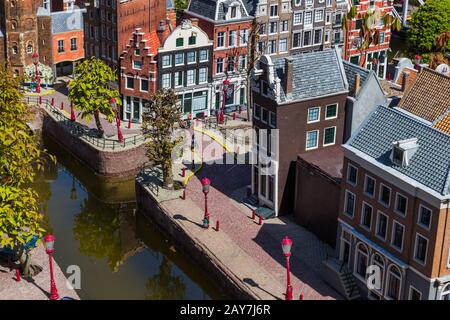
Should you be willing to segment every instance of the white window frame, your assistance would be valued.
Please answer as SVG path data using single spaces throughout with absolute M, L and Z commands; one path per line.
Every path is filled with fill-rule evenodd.
M 162 62 L 163 68 L 167 68 L 172 67 L 172 55 L 168 54 L 169 55 L 163 55 L 162 60 Z M 167 56 L 169 60 L 169 64 L 168 65 L 164 65 L 164 60 Z
M 189 65 L 196 64 L 197 62 L 197 52 L 195 51 L 190 51 L 186 53 L 186 63 Z M 190 62 L 189 63 L 189 58 L 188 58 L 190 54 L 194 53 L 192 54 L 194 54 L 194 61 Z
M 311 107 L 307 109 L 307 124 L 315 123 L 320 122 L 321 111 L 321 107 L 319 106 L 313 106 L 315 107 Z M 311 110 L 313 109 L 318 109 L 318 116 L 317 120 L 309 120 L 310 109 Z
M 316 9 L 314 13 L 314 16 L 313 23 L 318 22 L 322 22 L 324 21 L 325 13 L 324 9 Z M 315 19 L 317 18 L 317 14 L 318 12 L 322 12 L 322 18 L 319 20 Z
M 367 271 L 367 267 L 369 266 L 370 260 L 370 253 L 367 245 L 361 242 L 359 242 L 356 246 L 354 263 L 353 274 L 356 278 L 364 283 L 366 283 Z M 359 253 L 360 253 L 366 256 L 366 277 L 363 278 L 358 272 L 357 267 L 359 263 L 358 259 Z M 364 253 L 360 248 L 361 245 L 364 245 L 366 250 L 367 250 L 367 253 Z
M 364 183 L 364 187 L 363 191 L 364 195 L 365 195 L 373 199 L 375 197 L 376 193 L 376 179 L 371 176 L 367 174 L 365 174 Z M 373 193 L 372 195 L 366 192 L 367 184 L 367 180 L 370 179 L 374 181 L 374 188 Z
M 413 289 L 414 290 L 419 293 L 420 297 L 419 301 L 420 300 L 422 300 L 422 292 L 416 288 L 412 285 L 410 285 L 409 290 L 408 296 L 408 300 L 413 300 L 411 299 L 412 293 Z
M 186 86 L 194 86 L 196 83 L 196 70 L 192 69 L 186 71 Z M 193 82 L 189 82 L 189 77 L 190 73 L 192 76 Z
M 413 260 L 419 264 L 423 266 L 424 266 L 427 264 L 428 254 L 429 242 L 430 242 L 428 238 L 421 234 L 417 232 L 416 231 L 415 240 L 415 241 L 413 253 Z M 418 237 L 420 237 L 426 240 L 427 241 L 426 246 L 425 258 L 423 262 L 417 259 L 416 256 L 416 252 L 418 244 Z
M 330 126 L 332 127 L 328 127 L 324 128 L 323 141 L 323 145 L 324 147 L 327 146 L 335 145 L 336 143 L 337 126 Z M 327 129 L 331 129 L 334 128 L 334 135 L 333 142 L 331 143 L 326 144 L 325 142 L 326 134 L 325 134 Z
M 389 208 L 391 203 L 392 193 L 392 189 L 385 184 L 381 182 L 380 183 L 378 199 L 378 202 L 387 208 Z M 382 190 L 383 186 L 390 190 L 389 195 L 389 200 L 388 204 L 386 204 L 381 200 L 382 194 Z
M 295 11 L 293 14 L 293 25 L 295 26 L 302 25 L 303 23 L 303 11 Z M 296 14 L 300 15 L 300 22 L 295 23 L 296 19 L 295 21 L 295 15 L 298 15 Z
M 360 226 L 364 229 L 370 232 L 371 232 L 373 224 L 374 209 L 371 205 L 364 201 L 362 201 L 361 209 Z M 363 224 L 364 216 L 364 207 L 367 206 L 371 208 L 372 209 L 371 213 L 370 226 L 369 228 Z
M 203 68 L 199 68 L 199 84 L 203 84 L 208 82 L 208 68 L 206 67 L 201 67 Z M 204 69 L 205 77 L 205 81 L 201 81 L 201 77 L 200 77 L 202 69 L 203 71 Z
M 125 85 L 126 89 L 132 90 L 134 89 L 134 78 L 129 76 L 126 76 L 126 78 Z M 129 78 L 133 79 L 133 86 L 132 88 L 128 86 L 128 78 Z
M 390 265 L 387 269 L 385 292 L 385 293 L 384 297 L 388 300 L 393 300 L 392 298 L 388 296 L 389 287 L 389 283 L 391 275 L 391 269 L 394 267 L 398 270 L 400 271 L 399 286 L 399 291 L 398 289 L 399 295 L 398 300 L 401 300 L 402 284 L 403 276 L 401 272 L 401 269 L 395 265 Z M 392 274 L 392 276 L 397 277 L 397 275 Z
M 206 49 L 200 49 L 199 54 L 199 62 L 205 62 L 209 61 L 209 51 Z M 206 52 L 206 59 L 202 60 L 201 59 L 201 52 Z
M 140 78 L 139 80 L 140 92 L 148 92 L 149 90 L 149 79 Z M 147 81 L 147 83 L 148 89 L 146 90 L 142 90 L 142 81 Z
M 171 88 L 172 84 L 172 74 L 170 73 L 163 73 L 161 77 L 161 84 L 162 88 L 167 89 Z M 164 85 L 164 77 L 167 76 L 168 76 L 169 81 L 168 82 L 169 85 L 167 86 Z
M 132 62 L 132 69 L 135 70 L 142 70 L 142 61 L 134 60 Z M 136 62 L 141 64 L 140 67 L 136 67 L 135 62 L 136 64 Z
M 350 163 L 348 163 L 347 169 L 346 182 L 349 184 L 353 186 L 356 186 L 358 183 L 358 168 Z M 350 167 L 354 168 L 356 171 L 356 181 L 354 183 L 349 180 Z
M 347 189 L 345 191 L 344 207 L 343 214 L 347 217 L 351 218 L 352 220 L 355 216 L 356 206 L 356 195 L 352 192 Z M 348 194 L 352 194 L 354 199 L 353 214 L 354 215 L 350 215 L 348 212 L 347 214 L 348 202 Z
M 399 252 L 402 252 L 404 247 L 404 243 L 405 233 L 406 229 L 405 226 L 396 220 L 394 219 L 392 223 L 391 233 L 391 237 L 390 246 Z M 396 224 L 401 226 L 403 228 L 401 244 L 401 248 L 399 248 L 393 244 L 395 230 L 395 226 Z
M 184 72 L 180 70 L 181 71 L 175 71 L 174 74 L 174 88 L 176 88 L 183 87 L 184 85 Z M 175 75 L 180 74 L 181 78 L 181 83 L 183 84 L 179 85 L 178 86 L 176 79 L 177 81 L 177 76 Z
M 332 103 L 334 104 L 329 104 L 325 106 L 325 120 L 327 120 L 336 119 L 338 116 L 339 107 L 338 103 Z M 336 115 L 333 117 L 327 117 L 327 111 L 328 107 L 333 106 L 336 105 Z
M 417 224 L 422 227 L 422 228 L 426 230 L 430 230 L 431 228 L 433 216 L 433 211 L 429 208 L 426 206 L 422 204 L 420 204 L 419 207 L 418 217 L 417 220 Z M 431 212 L 430 219 L 430 225 L 428 226 L 426 226 L 420 222 L 421 214 L 422 210 L 420 209 L 424 208 L 430 211 Z
M 381 211 L 378 210 L 377 213 L 377 217 L 375 231 L 375 236 L 379 239 L 385 241 L 387 240 L 388 231 L 389 221 L 389 216 Z M 386 217 L 386 229 L 384 237 L 382 237 L 378 234 L 379 226 L 379 220 L 380 222 L 379 216 L 382 215 L 385 217 Z
M 306 132 L 305 146 L 305 150 L 313 150 L 318 148 L 319 146 L 319 141 L 320 131 L 318 130 L 311 130 Z M 318 133 L 317 134 L 316 139 L 316 145 L 313 147 L 307 147 L 308 138 L 308 134 L 314 132 Z
M 185 58 L 184 53 L 178 53 L 174 55 L 174 58 L 175 66 L 181 66 L 185 64 Z M 183 58 L 181 63 L 177 63 L 177 56 L 182 56 Z
M 407 216 L 408 208 L 408 204 L 409 200 L 408 197 L 407 197 L 402 194 L 396 191 L 395 200 L 394 212 L 398 214 L 402 217 L 406 217 Z M 406 206 L 404 214 L 397 210 L 398 200 L 399 196 L 400 196 L 406 199 Z

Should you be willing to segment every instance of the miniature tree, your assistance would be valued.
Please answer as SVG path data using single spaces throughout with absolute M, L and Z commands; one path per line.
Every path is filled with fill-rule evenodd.
M 177 103 L 178 98 L 173 90 L 158 90 L 155 94 L 148 110 L 143 113 L 143 117 L 142 130 L 145 137 L 150 141 L 146 143 L 147 150 L 146 153 L 147 157 L 157 165 L 161 165 L 163 176 L 163 187 L 173 191 L 174 185 L 172 167 L 172 153 L 176 145 L 180 142 L 182 138 L 174 139 L 174 132 L 175 126 L 181 121 L 181 112 Z
M 111 84 L 118 80 L 114 71 L 101 60 L 94 57 L 84 61 L 76 66 L 76 73 L 78 76 L 70 82 L 69 93 L 69 99 L 73 103 L 75 108 L 79 111 L 82 118 L 89 122 L 93 115 L 98 131 L 98 137 L 104 137 L 104 131 L 100 119 L 100 114 L 104 114 L 110 123 L 114 118 L 115 113 L 110 104 L 111 99 L 115 98 L 118 105 L 121 105 L 120 94 L 118 90 L 110 88 Z

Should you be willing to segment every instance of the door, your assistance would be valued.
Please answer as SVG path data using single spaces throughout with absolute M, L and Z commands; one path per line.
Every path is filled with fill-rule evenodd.
M 347 241 L 343 240 L 342 241 L 341 258 L 341 259 L 348 267 L 350 260 L 350 245 Z

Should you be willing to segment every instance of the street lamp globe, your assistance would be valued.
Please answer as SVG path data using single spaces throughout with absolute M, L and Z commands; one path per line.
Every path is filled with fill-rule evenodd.
M 53 235 L 49 234 L 45 236 L 44 239 L 45 248 L 47 253 L 50 254 L 54 252 L 54 247 L 55 237 Z
M 39 62 L 39 56 L 37 52 L 34 52 L 32 56 L 32 61 L 34 65 L 37 65 Z
M 208 194 L 211 182 L 210 181 L 207 177 L 204 177 L 201 181 L 203 192 L 205 195 Z
M 117 110 L 117 103 L 115 98 L 113 98 L 110 100 L 110 104 L 114 112 L 115 111 Z
M 282 244 L 283 255 L 286 257 L 290 257 L 291 253 L 291 249 L 293 242 L 289 237 L 285 236 L 283 239 L 281 244 Z

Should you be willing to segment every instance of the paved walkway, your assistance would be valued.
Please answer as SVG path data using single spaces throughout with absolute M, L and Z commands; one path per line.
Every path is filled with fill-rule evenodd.
M 8 266 L 0 263 L 0 300 L 49 300 L 50 282 L 50 278 L 48 257 L 42 245 L 32 251 L 33 257 L 32 256 L 33 262 L 43 267 L 43 271 L 41 272 L 30 281 L 22 277 L 19 283 L 15 279 L 15 270 L 10 271 Z M 69 289 L 66 284 L 66 277 L 55 261 L 54 261 L 53 265 L 56 287 L 57 287 L 60 298 L 67 297 L 75 299 L 80 299 L 74 289 Z
M 286 277 L 285 260 L 282 254 L 281 245 L 282 238 L 287 235 L 294 241 L 291 261 L 294 292 L 294 298 L 297 300 L 301 291 L 306 299 L 344 299 L 339 294 L 325 283 L 321 278 L 323 267 L 322 262 L 325 258 L 327 253 L 331 254 L 334 249 L 319 240 L 311 233 L 295 223 L 289 218 L 277 218 L 264 221 L 262 226 L 251 219 L 251 210 L 241 203 L 246 194 L 246 188 L 251 182 L 250 165 L 217 164 L 209 165 L 205 164 L 196 176 L 190 179 L 186 189 L 187 200 L 175 199 L 165 201 L 163 204 L 169 211 L 181 215 L 180 223 L 211 250 L 213 254 L 229 265 L 231 270 L 245 283 L 252 284 L 259 291 L 266 292 L 264 297 L 283 299 L 286 286 Z M 206 176 L 211 180 L 212 184 L 208 197 L 208 208 L 211 215 L 211 227 L 215 226 L 218 219 L 220 222 L 220 232 L 203 230 L 200 226 L 203 217 L 204 199 L 200 179 Z M 204 154 L 204 162 L 222 156 Z M 207 138 L 203 145 L 218 143 Z M 196 132 L 196 141 L 201 141 L 201 132 Z

